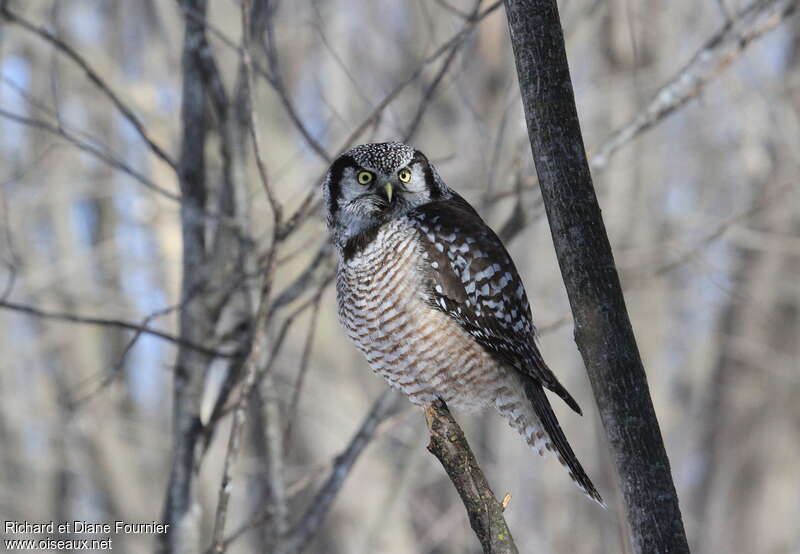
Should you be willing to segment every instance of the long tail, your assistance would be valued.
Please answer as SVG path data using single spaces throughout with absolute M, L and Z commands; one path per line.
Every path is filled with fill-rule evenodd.
M 570 446 L 557 420 L 550 403 L 541 385 L 532 379 L 524 379 L 524 386 L 525 394 L 532 404 L 535 413 L 553 445 L 558 453 L 558 459 L 569 471 L 570 476 L 577 486 L 588 496 L 605 508 L 605 503 L 581 465 Z

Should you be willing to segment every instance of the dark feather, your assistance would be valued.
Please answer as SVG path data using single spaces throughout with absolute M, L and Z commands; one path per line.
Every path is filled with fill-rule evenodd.
M 526 395 L 531 402 L 535 412 L 542 424 L 549 438 L 559 455 L 559 460 L 570 470 L 570 475 L 577 485 L 589 496 L 605 507 L 605 503 L 581 465 L 570 446 L 559 424 L 548 399 L 542 387 L 532 379 L 525 379 L 524 386 Z
M 541 357 L 534 339 L 535 330 L 527 297 L 518 272 L 502 242 L 465 200 L 453 192 L 453 198 L 424 204 L 410 212 L 409 216 L 421 235 L 430 272 L 430 278 L 426 292 L 431 305 L 452 317 L 488 351 L 521 373 L 533 379 L 558 395 L 577 413 L 582 413 L 577 403 L 560 383 Z
M 342 252 L 344 261 L 348 261 L 363 250 L 377 237 L 380 227 L 376 225 L 359 234 L 354 236 L 347 240 Z

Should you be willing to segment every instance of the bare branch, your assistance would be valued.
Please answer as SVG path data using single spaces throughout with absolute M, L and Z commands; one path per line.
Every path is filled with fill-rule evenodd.
M 293 499 L 310 487 L 322 474 L 331 472 L 341 461 L 339 456 L 327 463 L 313 468 L 291 483 L 287 488 L 287 492 Z M 392 409 L 390 414 L 382 419 L 378 424 L 370 440 L 374 440 L 388 432 L 392 428 L 403 421 L 411 414 L 417 412 L 408 403 L 406 408 Z M 267 506 L 229 535 L 225 540 L 226 547 L 233 543 L 249 530 L 253 529 L 272 520 L 272 508 Z M 212 550 L 206 550 L 210 554 Z
M 275 554 L 298 554 L 302 552 L 319 529 L 339 491 L 361 453 L 371 440 L 379 424 L 390 416 L 394 412 L 395 395 L 391 389 L 387 389 L 376 401 L 356 434 L 344 452 L 338 456 L 327 480 L 309 504 L 309 508 L 275 550 Z
M 452 416 L 444 401 L 438 400 L 425 409 L 425 416 L 430 434 L 429 451 L 438 458 L 459 494 L 466 509 L 473 529 L 483 548 L 485 554 L 514 553 L 518 552 L 503 514 L 505 506 L 496 499 L 460 427 Z
M 181 347 L 187 348 L 211 357 L 226 358 L 235 357 L 235 353 L 222 352 L 206 347 L 183 338 L 174 336 L 162 331 L 146 326 L 122 320 L 80 316 L 75 314 L 60 312 L 52 312 L 39 309 L 32 306 L 24 305 L 0 299 L 0 307 L 40 318 L 72 322 L 82 324 L 113 327 L 150 335 L 172 343 Z
M 277 94 L 287 114 L 313 152 L 319 156 L 325 162 L 329 163 L 333 160 L 321 144 L 315 139 L 300 117 L 288 92 L 280 76 L 273 71 L 269 71 L 255 61 L 251 59 L 252 67 L 256 74 L 264 78 Z M 243 52 L 242 46 L 232 39 L 223 31 L 206 20 L 204 15 L 189 7 L 182 4 L 182 8 L 186 17 L 205 27 L 209 33 L 221 41 L 225 46 L 236 51 L 242 56 Z M 278 59 L 272 49 L 266 47 L 265 54 L 272 64 Z
M 205 219 L 197 217 L 196 210 L 205 210 L 208 202 L 207 164 L 205 152 L 209 136 L 208 98 L 214 99 L 213 73 L 209 73 L 209 52 L 204 26 L 187 17 L 185 23 L 182 57 L 181 148 L 178 170 L 181 194 L 181 227 L 183 242 L 182 277 L 181 288 L 184 298 L 195 293 L 201 296 L 188 301 L 180 313 L 179 323 L 181 336 L 197 342 L 206 341 L 213 337 L 222 309 L 230 294 L 221 289 L 212 295 L 208 288 L 217 288 L 227 277 L 227 268 L 234 264 L 236 256 L 227 246 L 227 233 L 218 232 L 211 238 Z M 203 435 L 200 407 L 209 360 L 181 347 L 177 355 L 173 385 L 173 431 L 174 453 L 166 499 L 164 520 L 169 524 L 161 542 L 162 553 L 170 554 L 184 550 L 187 544 L 199 547 L 201 526 L 192 509 L 196 501 L 192 493 L 200 452 L 197 447 Z M 220 191 L 220 210 L 233 214 L 234 206 L 229 178 Z M 207 7 L 207 0 L 181 0 L 181 4 L 205 15 Z M 227 110 L 223 110 L 221 116 L 226 118 Z M 214 240 L 209 249 L 209 239 Z
M 84 132 L 78 130 L 74 131 L 70 130 L 60 122 L 56 125 L 47 121 L 16 114 L 0 108 L 0 116 L 22 125 L 41 130 L 63 139 L 76 148 L 93 156 L 101 162 L 127 175 L 146 188 L 165 198 L 182 204 L 182 208 L 189 210 L 202 219 L 212 219 L 223 225 L 234 234 L 239 241 L 252 244 L 253 240 L 244 234 L 240 224 L 236 219 L 193 204 L 186 205 L 182 196 L 171 192 L 160 186 L 121 159 L 115 154 L 93 143 L 93 139 Z M 79 138 L 79 134 L 88 138 Z
M 243 97 L 246 104 L 247 124 L 252 142 L 262 185 L 271 207 L 274 219 L 272 245 L 269 251 L 265 279 L 255 319 L 250 349 L 244 363 L 244 381 L 239 399 L 236 405 L 224 462 L 223 473 L 218 499 L 212 542 L 212 551 L 219 553 L 224 552 L 227 544 L 224 539 L 224 531 L 230 494 L 233 466 L 237 456 L 246 418 L 248 405 L 256 386 L 269 372 L 285 337 L 286 332 L 294 318 L 290 316 L 285 322 L 268 362 L 260 371 L 258 367 L 262 358 L 262 344 L 267 335 L 267 323 L 272 312 L 269 304 L 282 215 L 282 208 L 275 198 L 269 182 L 266 166 L 261 155 L 261 143 L 259 134 L 257 117 L 252 100 L 252 64 L 250 50 L 250 39 L 252 4 L 251 0 L 244 0 L 241 9 L 241 19 L 243 32 L 241 54 L 242 85 L 244 89 Z M 272 452 L 274 456 L 279 457 L 281 452 Z M 279 459 L 270 461 L 280 463 Z
M 75 405 L 88 403 L 104 389 L 111 384 L 120 373 L 130 352 L 138 342 L 142 335 L 146 334 L 143 329 L 149 326 L 152 321 L 158 318 L 174 312 L 182 308 L 186 301 L 160 309 L 149 314 L 142 320 L 141 324 L 142 328 L 136 330 L 131 338 L 123 348 L 113 366 L 99 374 L 89 377 L 76 386 L 83 388 L 93 381 L 100 381 L 93 389 L 87 392 L 73 394 Z M 221 340 L 215 344 L 220 345 L 225 342 Z M 237 353 L 233 353 L 230 357 L 236 357 Z
M 64 139 L 79 149 L 94 156 L 111 167 L 119 170 L 131 177 L 147 188 L 171 200 L 180 202 L 180 196 L 169 191 L 154 183 L 144 175 L 110 153 L 80 138 L 66 129 L 63 125 L 54 125 L 46 121 L 16 114 L 0 108 L 0 116 L 20 124 L 33 128 L 42 130 Z
M 245 95 L 248 115 L 248 125 L 260 179 L 271 208 L 273 215 L 275 227 L 279 228 L 282 220 L 282 207 L 278 202 L 270 185 L 264 161 L 262 157 L 261 143 L 257 112 L 254 108 L 253 97 L 252 60 L 250 49 L 250 43 L 252 0 L 244 0 L 241 7 L 242 29 L 242 44 L 240 49 L 242 62 L 243 80 L 246 91 Z
M 455 44 L 459 44 L 472 29 L 484 19 L 502 5 L 502 0 L 497 0 L 471 20 L 466 21 L 462 28 L 432 53 L 420 62 L 408 77 L 396 85 L 351 133 L 336 152 L 343 152 L 356 142 L 367 129 L 382 113 L 391 102 L 409 85 L 416 80 L 426 67 L 451 50 Z M 306 196 L 294 213 L 288 218 L 283 230 L 283 237 L 294 231 L 307 216 L 317 210 L 320 205 L 320 201 L 314 202 L 320 187 L 314 187 Z M 315 181 L 322 182 L 323 175 Z
M 224 537 L 224 528 L 230 494 L 233 464 L 238 453 L 239 444 L 246 417 L 246 408 L 256 386 L 269 373 L 280 351 L 289 329 L 298 316 L 310 306 L 316 306 L 325 287 L 325 283 L 313 298 L 305 302 L 286 317 L 273 344 L 269 359 L 262 369 L 258 370 L 258 364 L 261 357 L 261 342 L 266 335 L 267 322 L 271 320 L 272 310 L 268 305 L 270 290 L 271 292 L 274 258 L 274 254 L 268 264 L 269 269 L 256 316 L 255 330 L 250 350 L 244 364 L 245 379 L 239 399 L 234 409 L 234 417 L 225 458 L 222 482 L 219 495 L 211 550 L 215 552 L 224 552 L 228 544 Z M 234 379 L 230 377 L 226 392 L 217 401 L 210 423 L 206 426 L 209 431 L 223 414 L 223 408 L 227 396 L 233 387 Z
M 650 277 L 662 275 L 688 263 L 711 244 L 723 236 L 733 226 L 740 222 L 749 218 L 770 207 L 792 189 L 794 185 L 787 185 L 780 188 L 773 193 L 759 197 L 757 201 L 747 208 L 726 218 L 700 240 L 697 245 L 674 258 L 655 267 L 649 273 Z
M 234 410 L 234 415 L 224 462 L 223 472 L 218 499 L 212 542 L 212 552 L 221 553 L 225 551 L 226 544 L 223 539 L 224 528 L 227 515 L 227 508 L 230 497 L 230 491 L 233 465 L 238 453 L 247 412 L 247 407 L 255 387 L 259 380 L 259 373 L 263 374 L 270 370 L 276 357 L 274 349 L 270 360 L 260 373 L 258 367 L 262 352 L 262 344 L 266 337 L 266 325 L 269 311 L 268 306 L 269 284 L 262 293 L 256 317 L 255 328 L 251 348 L 244 365 L 245 378 L 239 399 Z
M 450 12 L 464 19 L 468 19 L 474 15 L 467 12 L 461 10 L 453 6 L 445 0 L 435 0 L 435 4 L 436 3 L 445 10 Z M 478 6 L 480 3 L 478 1 Z
M 336 257 L 330 244 L 327 240 L 318 250 L 314 257 L 296 279 L 284 288 L 276 297 L 273 303 L 273 309 L 279 308 L 296 300 L 303 293 L 321 283 L 329 281 L 335 270 Z
M 272 344 L 271 359 L 275 358 L 280 353 L 289 330 L 299 316 L 312 306 L 315 311 L 318 307 L 321 296 L 332 281 L 334 275 L 329 275 L 319 286 L 317 293 L 302 303 L 286 316 L 282 323 Z M 205 440 L 204 445 L 204 452 L 210 442 L 211 435 L 216 423 L 230 411 L 226 406 L 229 397 L 239 381 L 239 371 L 234 368 L 229 374 L 222 386 L 204 429 Z M 275 302 L 273 302 L 266 317 L 267 321 L 271 321 L 276 309 Z
M 606 167 L 611 156 L 619 149 L 640 134 L 646 131 L 699 94 L 706 84 L 741 55 L 751 42 L 775 27 L 796 9 L 797 0 L 757 0 L 745 8 L 732 20 L 710 38 L 705 44 L 680 71 L 657 92 L 644 108 L 630 121 L 611 135 L 591 157 L 591 168 L 602 169 Z
M 285 428 L 283 434 L 283 443 L 288 445 L 291 434 L 293 423 L 296 420 L 300 397 L 304 385 L 313 346 L 313 341 L 316 330 L 320 304 L 321 295 L 314 304 L 312 309 L 311 320 L 309 324 L 301 356 L 296 380 L 293 388 L 292 397 L 287 412 Z
M 53 45 L 53 47 L 75 63 L 80 68 L 84 71 L 89 79 L 100 91 L 104 93 L 125 118 L 133 127 L 152 152 L 170 166 L 173 170 L 177 170 L 177 164 L 149 135 L 141 122 L 131 108 L 127 106 L 98 73 L 91 67 L 87 61 L 68 44 L 47 30 L 27 20 L 10 10 L 5 3 L 0 6 L 0 12 L 7 20 L 18 25 Z
M 433 97 L 436 90 L 446 74 L 449 70 L 460 48 L 463 44 L 467 36 L 465 33 L 458 41 L 453 43 L 440 69 L 432 81 L 426 88 L 422 98 L 409 126 L 403 138 L 403 142 L 410 142 L 418 130 L 422 118 Z M 478 16 L 481 0 L 477 0 L 472 11 L 466 18 L 467 22 L 470 22 Z

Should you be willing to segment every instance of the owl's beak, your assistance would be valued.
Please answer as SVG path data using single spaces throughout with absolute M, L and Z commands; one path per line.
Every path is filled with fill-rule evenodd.
M 392 200 L 393 188 L 392 182 L 388 181 L 384 186 L 385 191 L 388 202 L 391 203 Z

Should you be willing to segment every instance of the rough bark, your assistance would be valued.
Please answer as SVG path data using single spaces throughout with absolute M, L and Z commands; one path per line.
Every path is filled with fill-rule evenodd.
M 425 413 L 430 435 L 428 450 L 438 458 L 457 490 L 467 511 L 471 525 L 482 546 L 484 554 L 514 554 L 518 551 L 503 514 L 504 508 L 494 495 L 461 429 L 450 413 L 445 403 L 439 400 L 426 409 Z
M 576 109 L 558 10 L 554 0 L 506 0 L 507 15 L 531 146 L 556 252 L 575 321 L 575 338 L 586 367 L 619 476 L 634 553 L 668 552 L 680 553 L 689 551 L 668 460 L 650 396 L 646 377 L 626 308 L 618 275 L 591 179 Z

